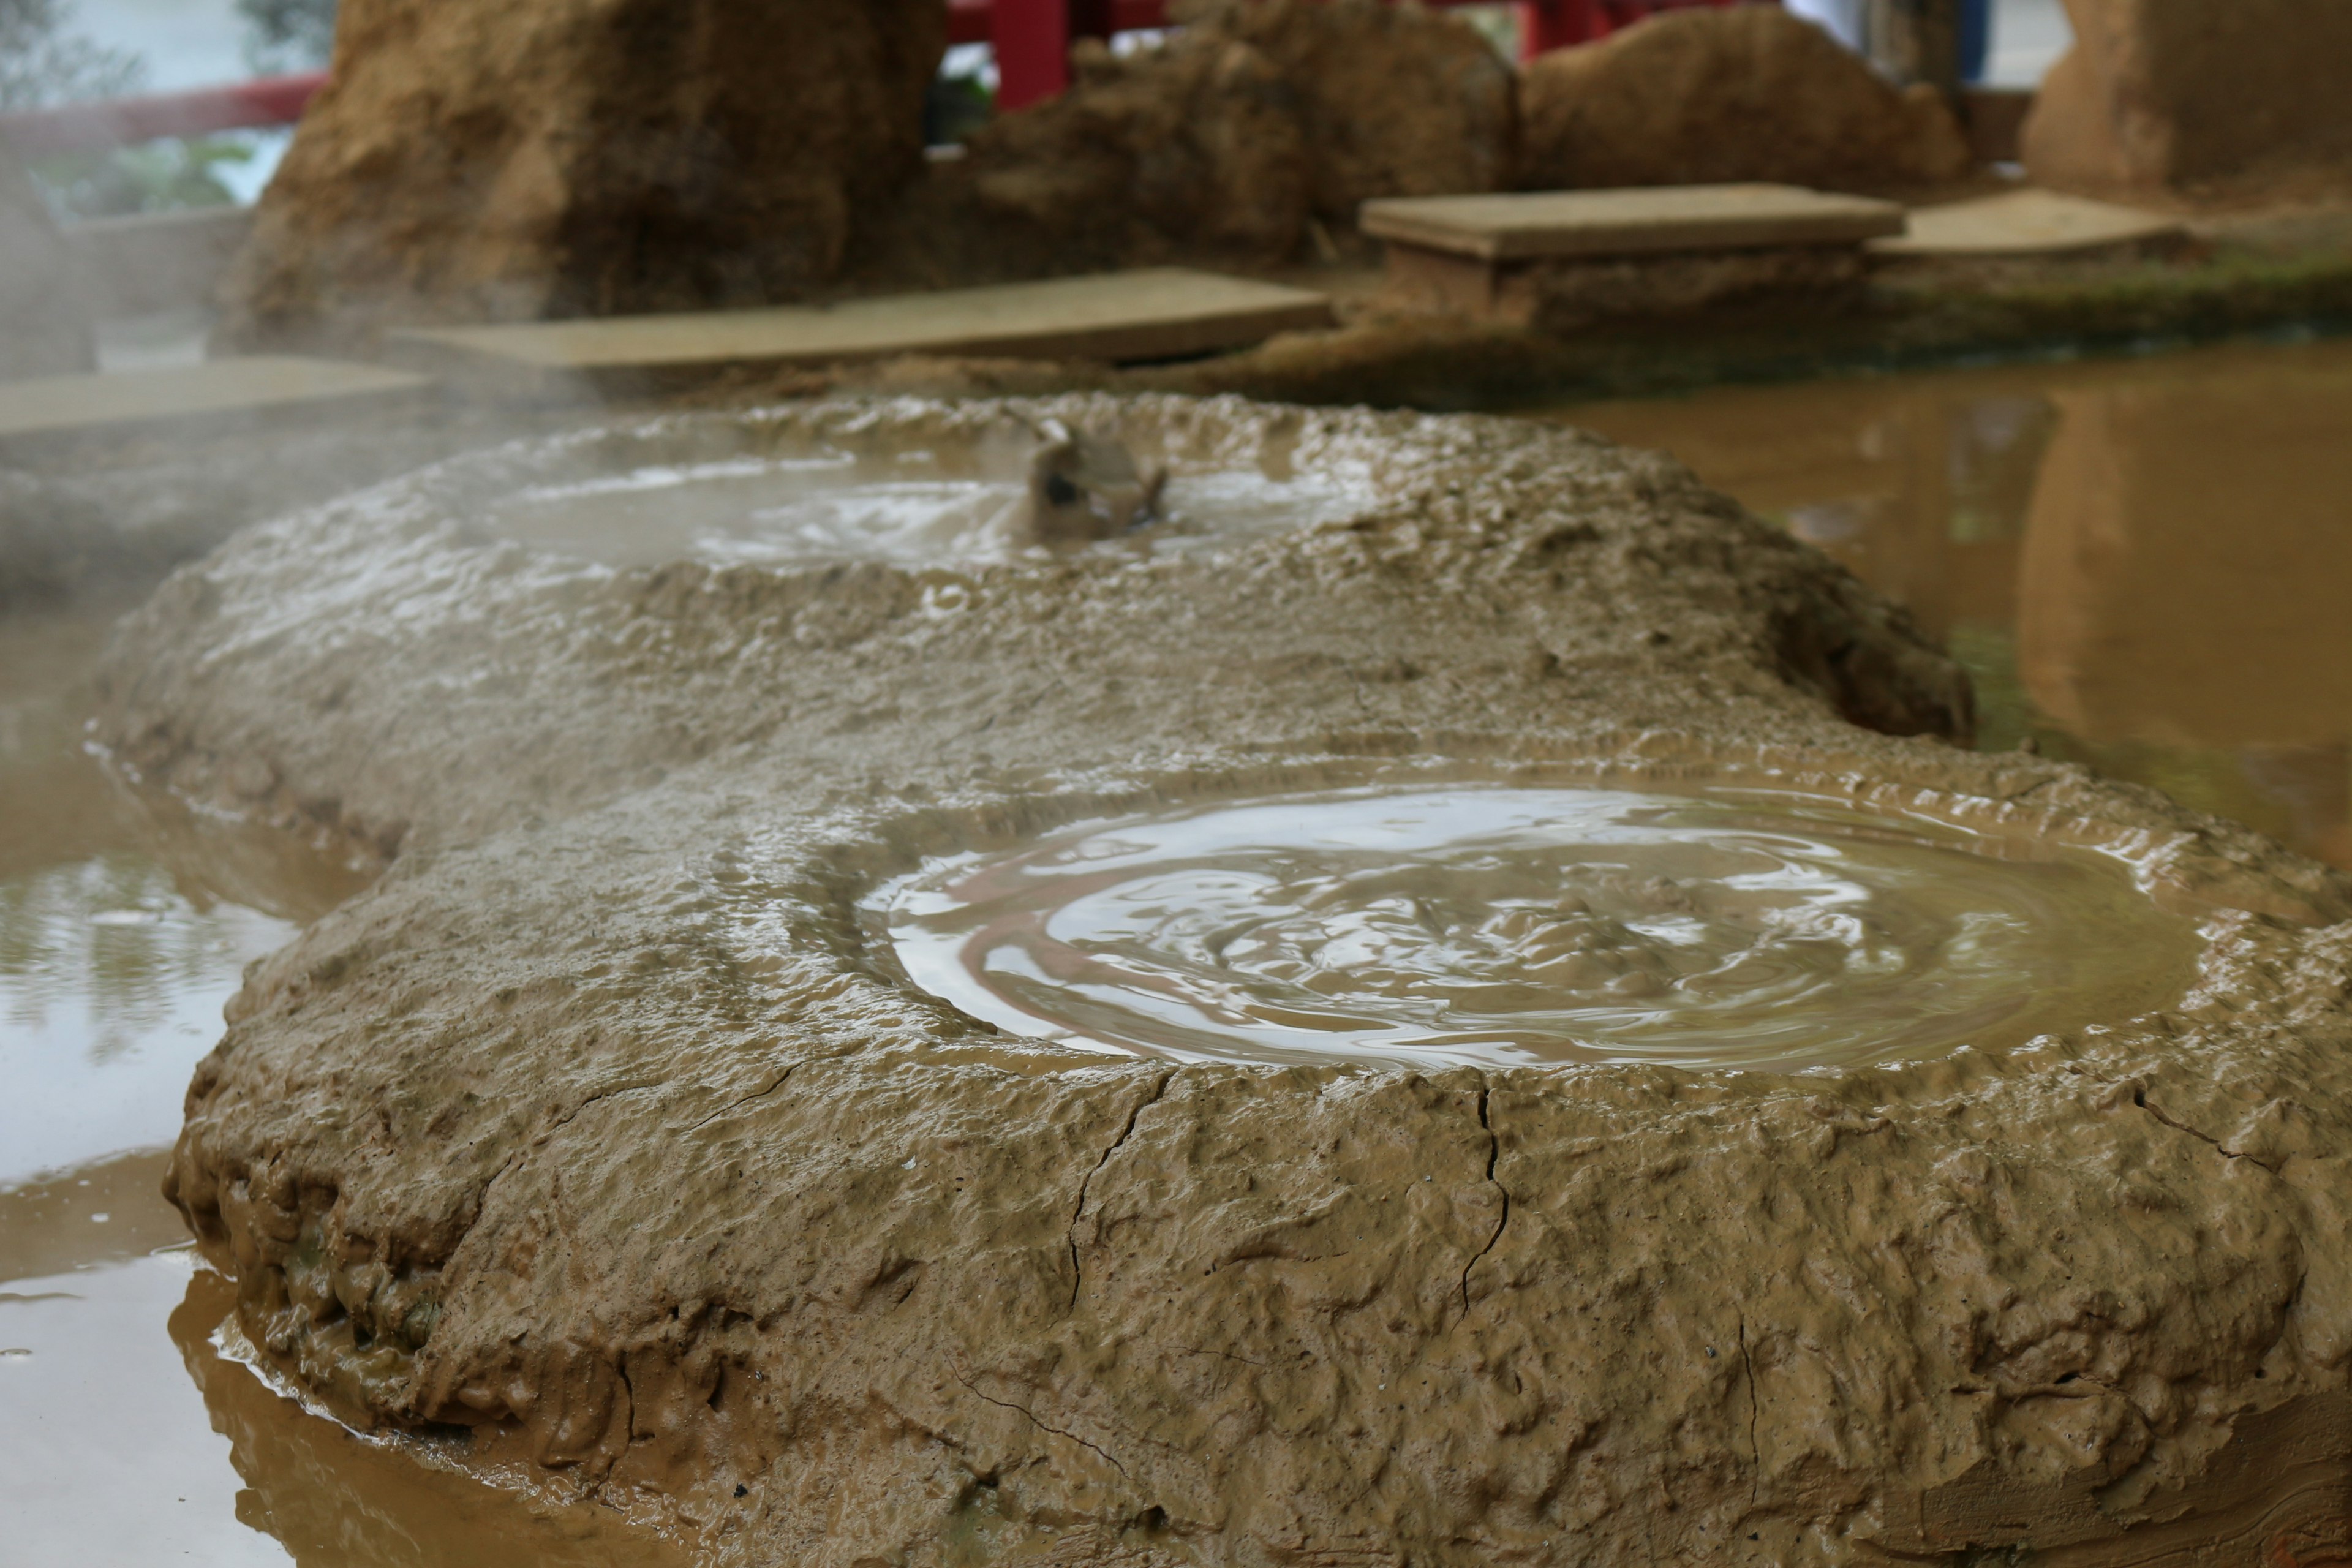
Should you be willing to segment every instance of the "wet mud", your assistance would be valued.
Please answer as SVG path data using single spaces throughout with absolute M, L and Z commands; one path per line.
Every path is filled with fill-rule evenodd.
M 160 1195 L 191 1067 L 215 1041 L 243 968 L 367 884 L 366 870 L 313 855 L 302 842 L 221 822 L 113 777 L 80 749 L 92 670 L 116 614 L 104 603 L 0 616 L 0 1557 L 13 1563 L 164 1562 L 416 1568 L 466 1563 L 658 1563 L 664 1542 L 571 1500 L 418 1465 L 432 1457 L 363 1440 L 299 1403 L 289 1386 L 223 1352 L 234 1290 L 191 1249 L 184 1216 Z
M 474 459 L 251 531 L 164 586 L 114 645 L 99 731 L 121 766 L 197 800 L 389 858 L 383 879 L 251 972 L 193 1087 L 167 1188 L 235 1286 L 237 1325 L 261 1360 L 358 1429 L 432 1437 L 482 1474 L 514 1466 L 688 1537 L 714 1563 L 1867 1561 L 2027 1548 L 2084 1563 L 2341 1551 L 2352 1285 L 2340 1258 L 2352 882 L 2252 833 L 2048 757 L 1971 752 L 1969 688 L 1903 612 L 1670 461 L 1526 423 L 1074 398 L 1022 409 L 1114 437 L 1175 476 L 1261 466 L 1367 477 L 1361 511 L 1190 553 L 1075 552 L 992 563 L 624 566 L 530 548 L 485 526 L 502 489 Z M 2195 928 L 2183 988 L 2008 1047 L 1790 1074 L 1619 1064 L 1406 1070 L 1115 1058 L 992 1026 L 908 983 L 863 911 L 894 878 L 1100 823 L 1322 791 L 1450 787 L 1470 772 L 1511 789 L 1751 790 L 2129 866 L 2136 901 Z M 805 437 L 867 420 L 912 446 L 1003 416 L 910 403 L 767 415 Z

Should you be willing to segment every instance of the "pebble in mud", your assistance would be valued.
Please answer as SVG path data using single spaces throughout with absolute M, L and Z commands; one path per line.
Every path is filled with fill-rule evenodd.
M 2335 1496 L 2342 1446 L 2352 1280 L 2342 1261 L 2352 885 L 2247 833 L 2038 757 L 1965 752 L 1966 685 L 1892 605 L 1662 459 L 1517 423 L 1143 399 L 1025 405 L 1187 477 L 1241 469 L 1360 475 L 1362 504 L 1285 533 L 1031 563 L 600 563 L 530 549 L 478 524 L 530 455 L 447 468 L 247 532 L 163 588 L 115 644 L 102 734 L 128 763 L 198 797 L 328 828 L 395 857 L 383 882 L 255 970 L 192 1090 L 171 1191 L 236 1277 L 247 1333 L 353 1418 L 468 1426 L 474 1463 L 545 1466 L 701 1540 L 714 1562 L 942 1563 L 1048 1550 L 1063 1563 L 1717 1561 L 1717 1542 L 1759 1533 L 1831 1561 L 2071 1542 L 2091 1562 L 2284 1531 L 2301 1554 L 2342 1534 Z M 2154 913 L 2193 924 L 2191 972 L 2014 1045 L 1782 1072 L 1622 1063 L 1395 1068 L 1153 1059 L 1006 1033 L 909 983 L 865 908 L 894 878 L 1103 823 L 1253 800 L 1456 786 L 1766 791 L 2016 854 L 2100 856 Z M 760 429 L 937 446 L 1005 412 L 901 402 L 775 412 Z M 751 430 L 759 420 L 643 435 L 654 448 Z

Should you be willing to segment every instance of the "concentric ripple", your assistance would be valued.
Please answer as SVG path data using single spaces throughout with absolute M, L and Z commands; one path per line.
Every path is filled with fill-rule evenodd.
M 1017 1034 L 1181 1059 L 1353 1060 L 1388 1064 L 1618 1062 L 1781 1069 L 1940 1055 L 1967 1043 L 1988 1050 L 2161 1005 L 2187 985 L 2195 942 L 2191 921 L 2157 910 L 2114 859 L 2057 847 L 2028 858 L 1944 825 L 1869 816 L 1788 796 L 1467 786 L 1399 792 L 1355 791 L 1220 805 L 1075 830 L 1013 851 L 943 859 L 884 889 L 872 907 L 912 981 L 965 1011 Z

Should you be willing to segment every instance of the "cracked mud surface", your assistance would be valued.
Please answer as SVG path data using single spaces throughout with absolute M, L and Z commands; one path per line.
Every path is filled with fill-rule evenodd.
M 1512 422 L 1075 398 L 1038 406 L 1195 472 L 1261 462 L 1361 470 L 1379 497 L 1357 517 L 1171 558 L 1101 553 L 982 567 L 604 567 L 528 551 L 473 521 L 529 456 L 473 460 L 252 531 L 173 579 L 121 636 L 102 731 L 121 763 L 217 805 L 338 832 L 391 859 L 381 882 L 254 971 L 191 1091 L 170 1191 L 236 1278 L 247 1333 L 352 1420 L 466 1426 L 482 1463 L 530 1459 L 736 1563 L 1858 1562 L 2026 1544 L 2081 1562 L 2206 1562 L 2343 1546 L 2352 1292 L 2342 1244 L 2352 884 L 2256 837 L 2068 766 L 1876 733 L 1963 734 L 1966 686 L 1883 600 L 1660 458 Z M 2004 1051 L 1789 1077 L 1618 1066 L 1370 1071 L 1113 1059 L 1001 1034 L 911 987 L 858 921 L 859 900 L 930 857 L 994 848 L 1117 813 L 1295 791 L 1471 778 L 1537 784 L 1750 783 L 2127 859 L 2157 903 L 2202 921 L 2197 979 L 2172 1005 Z M 741 428 L 947 441 L 993 416 L 914 404 L 784 412 Z

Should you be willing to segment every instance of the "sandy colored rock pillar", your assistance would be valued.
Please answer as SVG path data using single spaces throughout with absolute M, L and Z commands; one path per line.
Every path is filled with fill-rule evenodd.
M 2352 5 L 2326 0 L 2065 0 L 2076 43 L 2050 72 L 2022 137 L 2028 172 L 2042 184 L 2095 194 L 2318 195 L 2352 189 Z
M 38 193 L 6 146 L 0 142 L 0 381 L 95 369 L 91 326 L 64 246 Z
M 224 335 L 236 346 L 345 346 L 400 322 L 525 319 L 748 306 L 791 299 L 836 275 L 858 221 L 922 172 L 921 106 L 946 43 L 946 7 L 934 0 L 344 0 L 331 83 L 311 105 L 257 212 L 254 237 L 226 282 Z

